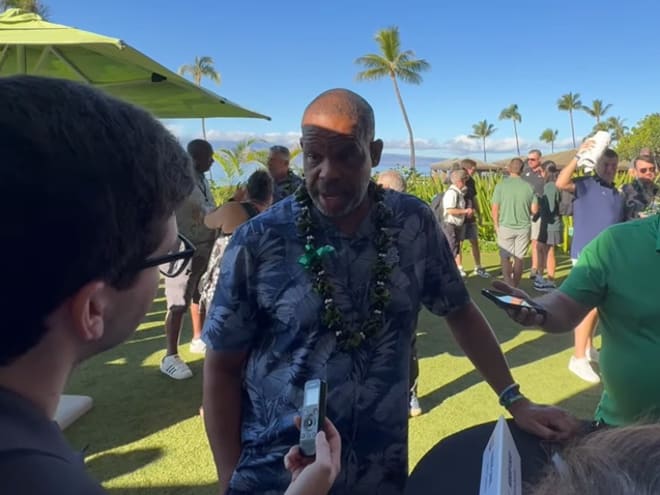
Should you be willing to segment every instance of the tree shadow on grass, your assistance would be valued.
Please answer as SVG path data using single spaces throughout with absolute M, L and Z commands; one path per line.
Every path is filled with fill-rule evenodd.
M 519 367 L 561 352 L 571 347 L 573 342 L 572 335 L 556 335 L 544 334 L 538 338 L 524 343 L 506 352 L 505 356 L 511 368 Z M 483 378 L 479 372 L 474 369 L 469 372 L 446 384 L 430 393 L 419 398 L 420 404 L 423 410 L 429 410 L 439 405 L 446 399 L 482 382 Z
M 99 472 L 103 473 L 103 477 L 100 481 L 106 481 L 127 474 L 134 472 L 157 460 L 163 456 L 163 449 L 153 448 L 151 449 L 138 449 L 123 453 L 104 453 L 86 462 L 86 466 L 93 472 Z

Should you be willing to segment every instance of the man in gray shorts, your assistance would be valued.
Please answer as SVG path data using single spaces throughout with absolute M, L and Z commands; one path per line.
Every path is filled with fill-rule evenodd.
M 521 159 L 515 158 L 508 164 L 509 177 L 500 182 L 495 189 L 492 201 L 492 215 L 497 235 L 504 281 L 514 287 L 518 286 L 522 277 L 523 261 L 529 247 L 530 237 L 531 216 L 538 212 L 538 199 L 530 185 L 520 177 L 524 165 Z
M 537 198 L 543 198 L 545 181 L 541 167 L 542 163 L 541 159 L 542 155 L 541 151 L 537 149 L 529 150 L 527 161 L 527 165 L 522 172 L 522 178 L 530 184 Z M 531 243 L 532 247 L 531 254 L 531 262 L 530 279 L 535 280 L 537 273 L 542 273 L 547 267 L 538 265 L 538 258 L 537 243 L 541 228 L 541 220 L 539 215 L 537 218 L 533 218 L 531 224 Z
M 187 149 L 192 159 L 196 173 L 196 182 L 195 187 L 182 206 L 177 209 L 176 215 L 179 232 L 195 245 L 196 251 L 185 270 L 176 277 L 165 279 L 165 293 L 168 311 L 165 322 L 167 345 L 166 354 L 160 365 L 161 372 L 174 379 L 184 379 L 192 377 L 192 372 L 188 366 L 178 355 L 178 345 L 184 314 L 190 305 L 193 335 L 190 347 L 191 352 L 201 354 L 205 353 L 205 345 L 200 338 L 205 314 L 199 305 L 200 295 L 198 286 L 201 277 L 206 269 L 215 238 L 215 231 L 207 228 L 204 224 L 204 216 L 216 207 L 209 184 L 204 175 L 210 168 L 213 162 L 213 150 L 210 144 L 203 140 L 196 139 L 189 143 Z

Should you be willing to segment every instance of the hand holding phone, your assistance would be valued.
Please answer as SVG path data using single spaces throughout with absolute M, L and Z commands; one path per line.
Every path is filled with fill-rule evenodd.
M 509 290 L 507 292 L 490 289 L 482 289 L 482 294 L 501 308 L 507 311 L 507 313 L 512 319 L 521 324 L 526 326 L 543 325 L 547 317 L 547 312 L 543 307 L 536 303 L 522 291 L 511 288 L 505 284 L 495 281 L 494 286 Z
M 302 455 L 309 457 L 313 457 L 316 453 L 315 449 L 317 433 L 322 429 L 325 421 L 326 405 L 327 385 L 325 381 L 318 379 L 306 381 L 304 388 L 304 392 L 303 405 L 301 413 L 301 418 L 300 439 L 299 444 Z

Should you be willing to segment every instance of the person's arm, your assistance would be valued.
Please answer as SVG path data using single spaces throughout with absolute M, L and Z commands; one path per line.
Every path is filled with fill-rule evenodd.
M 538 311 L 524 308 L 507 310 L 508 315 L 515 321 L 524 326 L 539 327 L 548 332 L 559 333 L 572 331 L 591 309 L 599 306 L 604 300 L 607 294 L 608 286 L 608 271 L 616 261 L 617 257 L 610 254 L 615 243 L 609 231 L 604 231 L 585 247 L 577 264 L 559 289 L 534 299 L 520 289 L 515 289 L 502 282 L 495 282 L 493 285 L 497 290 L 531 301 L 545 310 L 545 315 Z
M 575 185 L 572 179 L 576 169 L 577 165 L 577 157 L 574 157 L 561 171 L 556 181 L 556 185 L 558 189 L 566 191 L 573 193 L 575 192 Z
M 539 213 L 539 202 L 538 198 L 539 197 L 534 194 L 530 209 L 532 215 L 535 216 Z
M 436 315 L 444 316 L 456 340 L 467 356 L 498 396 L 506 389 L 514 384 L 510 370 L 491 327 L 471 299 L 463 281 L 457 271 L 449 246 L 439 230 L 428 228 L 426 256 L 426 267 L 423 288 L 422 300 L 425 306 Z M 507 407 L 521 428 L 547 439 L 556 440 L 567 438 L 576 432 L 578 422 L 562 409 L 536 405 L 522 396 Z
M 491 213 L 493 221 L 495 232 L 497 233 L 499 229 L 499 217 L 500 195 L 501 195 L 500 188 L 500 183 L 494 189 L 491 207 Z
M 575 193 L 575 185 L 572 179 L 577 167 L 578 160 L 577 155 L 583 151 L 588 149 L 594 146 L 594 141 L 590 139 L 582 143 L 578 149 L 576 156 L 561 170 L 556 182 L 556 186 L 561 190 L 567 191 L 571 193 Z
M 458 194 L 455 190 L 451 189 L 446 192 L 443 198 L 443 208 L 445 212 L 449 215 L 459 216 L 463 215 L 467 215 L 472 212 L 472 208 L 457 208 L 458 203 L 459 199 Z M 453 201 L 450 196 L 451 192 L 454 198 Z
M 220 483 L 220 493 L 225 493 L 229 486 L 229 482 L 237 464 L 241 451 L 241 402 L 242 374 L 248 352 L 219 352 L 207 349 L 204 364 L 203 401 L 204 420 L 206 432 L 214 459 Z
M 205 215 L 204 219 L 204 223 L 207 228 L 212 229 L 222 229 L 223 224 L 225 215 L 228 208 L 234 202 L 228 203 L 215 209 L 215 210 Z
M 207 345 L 203 381 L 203 398 L 204 418 L 207 434 L 214 458 L 222 492 L 226 491 L 241 452 L 241 407 L 243 371 L 247 357 L 258 339 L 259 328 L 257 321 L 258 306 L 256 300 L 256 260 L 252 254 L 244 229 L 239 229 L 234 234 L 223 255 L 220 270 L 220 280 L 203 328 L 203 340 Z

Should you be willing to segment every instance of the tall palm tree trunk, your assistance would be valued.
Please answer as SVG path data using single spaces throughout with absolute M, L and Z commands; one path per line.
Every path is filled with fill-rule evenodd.
M 484 163 L 487 163 L 486 150 L 486 138 L 484 137 L 483 136 L 482 141 L 483 155 L 484 159 Z
M 393 73 L 390 74 L 394 87 L 396 96 L 402 112 L 405 123 L 406 124 L 409 136 L 410 152 L 410 166 L 413 171 L 416 167 L 416 160 L 415 153 L 414 140 L 412 128 L 403 102 L 398 85 L 396 77 Z
M 552 140 L 551 143 L 551 153 L 554 153 L 554 140 Z
M 569 110 L 569 114 L 571 127 L 572 137 L 573 145 L 574 149 L 576 146 L 576 142 L 574 129 L 573 114 L 572 110 Z
M 516 121 L 517 120 L 513 119 L 514 133 L 516 142 L 517 154 L 519 157 L 520 155 L 519 140 L 518 138 Z
M 202 126 L 203 139 L 206 140 L 206 133 L 205 122 L 205 118 L 201 118 Z

